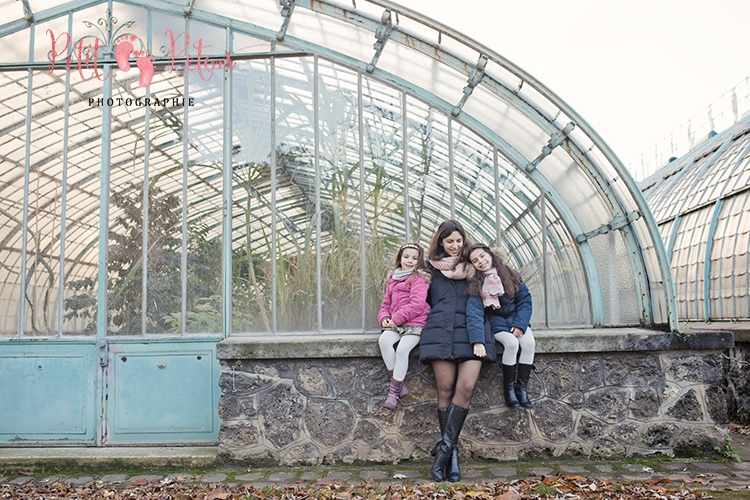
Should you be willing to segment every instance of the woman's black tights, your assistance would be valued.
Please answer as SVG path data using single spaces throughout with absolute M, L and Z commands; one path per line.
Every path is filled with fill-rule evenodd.
M 474 388 L 478 379 L 482 364 L 481 360 L 469 360 L 461 362 L 445 361 L 432 361 L 433 370 L 435 375 L 438 397 L 437 408 L 447 408 L 451 403 L 464 408 L 469 408 Z

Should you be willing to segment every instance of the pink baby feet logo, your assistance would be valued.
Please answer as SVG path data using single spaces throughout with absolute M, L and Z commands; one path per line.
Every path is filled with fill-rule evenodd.
M 154 68 L 152 56 L 146 50 L 134 50 L 133 42 L 138 38 L 134 35 L 125 35 L 114 42 L 115 48 L 115 59 L 120 70 L 127 73 L 131 68 L 130 60 L 131 56 L 136 58 L 136 65 L 140 71 L 139 85 L 142 87 L 148 87 L 152 81 L 154 74 Z

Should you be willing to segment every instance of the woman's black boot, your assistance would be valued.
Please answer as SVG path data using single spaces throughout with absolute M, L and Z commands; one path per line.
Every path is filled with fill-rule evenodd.
M 442 440 L 435 446 L 435 461 L 430 471 L 432 477 L 435 481 L 440 482 L 446 479 L 445 471 L 450 462 L 462 428 L 468 412 L 468 408 L 461 407 L 451 404 L 448 409 L 445 419 L 445 424 L 442 436 Z
M 509 408 L 517 408 L 521 406 L 516 396 L 515 388 L 516 372 L 516 365 L 510 365 L 502 364 L 503 383 L 505 404 Z
M 528 383 L 533 366 L 529 364 L 518 364 L 518 378 L 515 391 L 520 406 L 529 409 L 533 409 L 533 406 L 528 397 L 527 390 Z
M 453 450 L 450 462 L 446 467 L 445 473 L 445 477 L 448 481 L 457 482 L 461 480 L 461 474 L 458 455 L 457 443 Z M 448 409 L 446 408 L 439 408 L 437 411 L 439 423 L 442 437 L 445 426 L 445 422 Z M 431 453 L 434 457 L 438 446 L 437 444 L 433 449 Z

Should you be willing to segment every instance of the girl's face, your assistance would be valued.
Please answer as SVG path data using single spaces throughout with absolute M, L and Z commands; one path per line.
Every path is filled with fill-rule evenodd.
M 411 248 L 407 248 L 402 251 L 400 262 L 400 265 L 403 270 L 411 270 L 415 267 L 418 262 L 419 258 L 419 250 Z
M 483 249 L 480 248 L 475 250 L 470 253 L 469 258 L 470 262 L 478 271 L 485 272 L 489 270 L 493 267 L 491 255 Z
M 463 238 L 458 231 L 454 231 L 449 235 L 442 240 L 442 246 L 446 253 L 451 257 L 458 256 L 463 246 L 464 242 Z

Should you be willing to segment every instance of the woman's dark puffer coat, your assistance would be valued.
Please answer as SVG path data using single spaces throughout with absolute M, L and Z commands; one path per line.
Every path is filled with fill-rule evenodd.
M 467 327 L 466 314 L 467 295 L 466 290 L 468 283 L 466 279 L 460 280 L 453 280 L 446 277 L 428 263 L 429 268 L 433 275 L 433 279 L 428 292 L 427 301 L 431 307 L 426 323 L 423 329 L 420 341 L 420 362 L 427 363 L 436 360 L 460 361 L 474 359 L 493 363 L 496 359 L 496 350 L 495 341 L 490 331 L 489 323 L 485 321 L 483 338 L 474 338 L 470 339 Z M 474 342 L 484 342 L 487 354 L 486 358 L 476 358 L 473 353 L 473 346 Z

